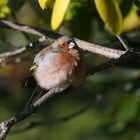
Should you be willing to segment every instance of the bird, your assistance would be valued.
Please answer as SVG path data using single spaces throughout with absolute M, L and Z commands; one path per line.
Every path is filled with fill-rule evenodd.
M 43 49 L 36 55 L 34 59 L 33 64 L 30 69 L 32 72 L 33 70 L 33 75 L 38 85 L 42 88 L 46 90 L 54 89 L 58 92 L 61 92 L 70 86 L 77 87 L 79 87 L 81 85 L 85 78 L 85 75 L 86 71 L 85 66 L 84 57 L 80 49 L 74 40 L 74 38 L 64 35 L 55 40 L 54 42 L 47 47 Z

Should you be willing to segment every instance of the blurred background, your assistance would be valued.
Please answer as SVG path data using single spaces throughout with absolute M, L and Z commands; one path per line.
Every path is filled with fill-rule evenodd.
M 12 129 L 13 133 L 9 134 L 6 140 L 14 140 L 18 139 L 23 140 L 54 140 L 58 139 L 65 140 L 121 140 L 140 140 L 140 69 L 139 71 L 140 66 L 136 64 L 129 64 L 116 67 L 88 76 L 82 86 L 78 89 L 71 88 L 48 100 L 44 106 L 40 108 L 40 110 L 27 119 L 14 126 Z M 39 50 L 35 49 L 27 52 L 23 54 L 9 59 L 5 62 L 0 63 L 0 121 L 7 119 L 23 109 L 29 97 L 32 93 L 34 89 L 33 83 L 26 87 L 21 86 L 30 75 L 29 69 L 35 55 Z M 123 49 L 123 47 L 116 37 L 111 34 L 106 28 L 106 27 L 100 18 L 98 14 L 93 1 L 89 0 L 71 0 L 66 14 L 63 23 L 57 32 L 73 36 L 84 40 L 116 49 Z M 51 16 L 53 5 L 53 0 L 49 5 L 46 10 L 43 11 L 40 7 L 37 0 L 0 0 L 0 18 L 11 21 L 51 30 L 50 23 Z M 140 51 L 140 12 L 139 8 L 140 4 L 140 0 L 117 0 L 124 18 L 122 36 L 131 48 L 135 48 L 138 51 Z M 14 30 L 2 28 L 0 26 L 0 53 L 16 49 L 35 41 L 39 38 L 36 36 L 19 32 Z M 95 54 L 89 53 L 84 51 L 87 69 L 107 60 L 107 58 Z M 30 127 L 29 124 L 33 126 L 37 123 L 37 127 Z

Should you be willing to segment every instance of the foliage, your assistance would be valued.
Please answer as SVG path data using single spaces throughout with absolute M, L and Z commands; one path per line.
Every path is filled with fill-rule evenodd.
M 68 6 L 70 1 L 71 0 L 56 0 L 54 4 L 52 15 L 51 22 L 51 26 L 53 30 L 55 30 L 59 27 L 63 20 Z
M 54 119 L 66 116 L 84 107 L 90 102 L 96 102 L 92 104 L 86 112 L 69 120 L 57 123 L 48 123 L 46 126 L 42 125 L 21 133 L 8 135 L 7 140 L 12 140 L 19 139 L 23 140 L 30 139 L 39 139 L 44 140 L 48 139 L 53 140 L 59 139 L 64 140 L 115 140 L 139 140 L 140 138 L 139 130 L 140 120 L 140 85 L 140 66 L 135 64 L 131 64 L 114 68 L 87 77 L 80 89 L 69 89 L 49 100 L 38 112 L 34 114 L 28 119 L 14 127 L 13 131 L 22 128 L 32 122 L 36 122 L 42 120 L 46 120 L 50 122 Z M 61 33 L 70 35 L 88 41 L 93 42 L 117 49 L 123 49 L 122 45 L 119 42 L 114 35 L 121 34 L 127 42 L 130 47 L 139 50 L 140 43 L 139 39 L 140 33 L 139 0 L 94 0 L 89 1 L 85 0 L 69 0 L 65 2 L 57 0 L 37 0 L 9 0 L 0 0 L 0 18 L 9 20 L 42 28 L 57 30 Z M 33 84 L 29 87 L 23 88 L 20 87 L 29 75 L 29 68 L 32 62 L 34 56 L 38 50 L 36 50 L 21 55 L 8 61 L 8 65 L 2 64 L 5 67 L 0 68 L 0 120 L 3 120 L 13 115 L 22 110 L 28 98 L 34 89 Z M 1 53 L 6 51 L 13 50 L 30 42 L 35 41 L 37 38 L 32 35 L 20 33 L 15 31 L 2 28 L 0 28 L 0 51 Z M 91 66 L 96 65 L 106 60 L 105 58 L 87 53 L 85 53 L 86 65 L 89 70 Z M 98 5 L 99 1 L 104 1 L 101 3 L 105 5 L 111 3 L 102 9 L 102 5 Z M 100 95 L 103 99 L 100 102 L 97 100 Z M 104 15 L 107 11 L 108 15 Z
M 105 23 L 109 29 L 113 34 L 118 35 L 121 33 L 122 29 L 122 16 L 121 12 L 119 8 L 119 6 L 116 0 L 95 0 L 96 7 L 102 19 Z
M 10 10 L 8 6 L 7 7 L 7 2 L 5 0 L 1 0 L 0 3 L 0 18 L 4 18 L 6 15 L 10 13 Z

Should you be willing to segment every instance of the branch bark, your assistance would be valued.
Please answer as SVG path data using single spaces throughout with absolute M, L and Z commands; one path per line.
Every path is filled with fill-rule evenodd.
M 28 107 L 30 108 L 26 108 L 21 112 L 16 115 L 17 116 L 11 117 L 11 118 L 4 121 L 0 123 L 0 140 L 4 140 L 8 134 L 12 126 L 28 117 L 33 113 L 37 111 L 39 108 L 40 107 L 45 103 L 48 99 L 49 98 L 53 96 L 57 93 L 57 90 L 53 89 L 50 90 L 44 95 L 37 100 L 33 105 L 34 106 Z
M 87 76 L 90 75 L 95 74 L 95 73 L 103 71 L 109 68 L 110 68 L 121 65 L 125 64 L 129 64 L 133 63 L 133 64 L 135 63 L 140 64 L 140 54 L 139 52 L 129 51 L 127 52 L 120 57 L 116 59 L 111 59 L 105 62 L 101 63 L 96 66 L 95 66 L 89 70 L 87 72 Z
M 45 125 L 45 126 L 49 124 L 54 124 L 62 122 L 65 122 L 74 118 L 84 113 L 89 110 L 93 105 L 94 107 L 95 102 L 91 102 L 89 103 L 85 106 L 79 110 L 74 112 L 70 114 L 59 118 L 48 120 L 39 121 L 35 122 L 30 122 L 30 124 L 29 124 L 25 127 L 12 132 L 10 133 L 13 134 L 14 134 L 26 131 L 30 129 L 32 129 L 39 126 Z
M 16 30 L 22 32 L 29 33 L 35 35 L 39 37 L 44 37 L 44 35 L 47 39 L 52 40 L 54 40 L 60 37 L 61 36 L 63 35 L 58 33 L 57 33 L 47 30 L 39 28 L 28 26 L 26 25 L 13 23 L 9 21 L 4 20 L 0 20 L 0 27 L 2 27 Z M 75 38 L 75 40 L 79 47 L 84 50 L 89 51 L 93 53 L 98 54 L 104 56 L 108 58 L 117 58 L 124 54 L 126 51 L 119 50 L 115 49 L 108 48 L 104 46 L 99 45 L 92 43 L 87 42 L 79 39 Z

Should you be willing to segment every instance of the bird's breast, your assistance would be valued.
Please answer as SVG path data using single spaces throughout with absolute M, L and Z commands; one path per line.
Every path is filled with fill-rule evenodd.
M 73 75 L 75 70 L 78 65 L 79 60 L 80 60 L 78 52 L 73 52 L 73 55 L 72 53 L 60 52 L 62 53 L 57 53 L 51 54 L 51 53 L 45 56 L 42 60 L 43 61 L 39 63 L 37 68 L 35 72 L 35 77 L 38 83 L 42 88 L 49 89 L 56 87 L 62 87 L 60 88 L 64 89 L 70 85 L 72 84 L 73 80 Z

